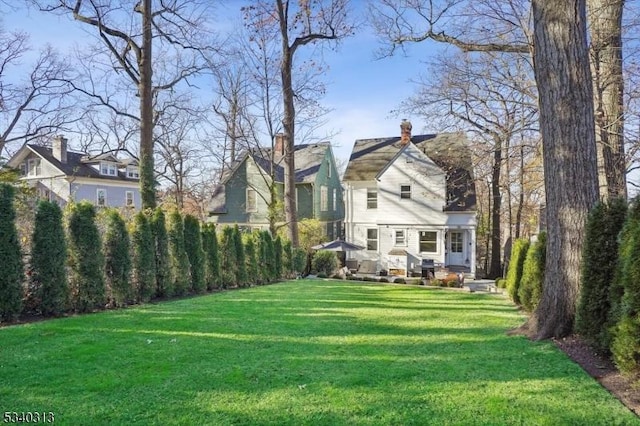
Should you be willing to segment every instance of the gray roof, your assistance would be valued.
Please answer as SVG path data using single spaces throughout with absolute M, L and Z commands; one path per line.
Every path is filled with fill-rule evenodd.
M 471 156 L 466 137 L 463 133 L 443 133 L 441 134 L 413 135 L 410 141 L 432 160 L 446 173 L 447 185 L 447 211 L 464 211 L 476 209 L 476 197 Z M 372 181 L 395 157 L 401 148 L 400 137 L 388 137 L 386 138 L 362 139 L 356 141 L 343 178 L 344 181 Z
M 128 178 L 125 172 L 118 170 L 118 176 L 108 176 L 100 174 L 100 172 L 85 162 L 86 154 L 79 153 L 68 151 L 66 163 L 62 163 L 52 155 L 52 149 L 44 146 L 30 144 L 26 146 L 32 151 L 68 176 L 85 177 L 109 180 L 116 180 L 137 181 L 140 179 L 132 178 Z

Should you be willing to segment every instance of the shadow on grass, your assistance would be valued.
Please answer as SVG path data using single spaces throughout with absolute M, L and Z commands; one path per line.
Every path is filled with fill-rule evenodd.
M 551 345 L 504 334 L 523 319 L 504 299 L 479 295 L 432 293 L 406 288 L 318 282 L 295 282 L 89 316 L 63 319 L 0 331 L 4 349 L 0 349 L 0 400 L 18 410 L 55 410 L 61 424 L 370 424 L 602 424 L 634 422 L 625 409 Z

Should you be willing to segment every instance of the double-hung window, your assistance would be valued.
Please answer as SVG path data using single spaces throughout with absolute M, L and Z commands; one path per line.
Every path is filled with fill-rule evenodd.
M 246 211 L 249 212 L 256 212 L 257 210 L 257 194 L 256 190 L 251 188 L 247 188 L 246 195 Z
M 369 188 L 368 190 L 367 188 L 367 209 L 377 209 L 377 189 L 373 188 Z
M 400 188 L 400 198 L 403 199 L 411 199 L 411 185 L 401 185 Z
M 394 234 L 395 236 L 395 245 L 398 246 L 406 246 L 406 232 L 403 228 L 402 230 L 395 230 Z
M 369 228 L 371 229 L 367 229 L 367 250 L 377 251 L 378 249 L 378 230 L 375 228 Z
M 320 189 L 320 210 L 323 211 L 328 211 L 328 190 L 327 186 L 322 185 Z
M 433 231 L 419 231 L 419 251 L 427 253 L 437 253 L 437 232 Z
M 106 196 L 107 198 L 107 193 L 106 189 L 102 188 L 98 188 L 96 191 L 96 205 L 100 207 L 103 207 L 107 205 L 106 202 L 107 204 Z

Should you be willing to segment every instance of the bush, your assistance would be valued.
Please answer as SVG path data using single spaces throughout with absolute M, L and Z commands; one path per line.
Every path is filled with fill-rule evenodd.
M 293 272 L 297 275 L 302 274 L 306 267 L 307 259 L 307 254 L 305 250 L 300 248 L 293 248 L 292 261 Z
M 238 225 L 236 224 L 233 229 L 233 242 L 235 253 L 236 263 L 236 279 L 237 285 L 243 287 L 248 285 L 248 280 L 246 266 L 246 262 L 243 243 L 242 238 Z
M 283 247 L 281 237 L 277 236 L 274 241 L 274 271 L 275 279 L 278 280 L 283 277 Z
M 546 251 L 546 233 L 543 232 L 538 235 L 538 240 L 534 243 L 530 245 L 526 255 L 523 267 L 523 274 L 518 292 L 518 295 L 522 305 L 527 312 L 533 312 L 536 308 L 541 298 L 544 279 L 544 274 Z
M 184 231 L 185 249 L 189 263 L 191 279 L 191 290 L 195 293 L 203 293 L 206 289 L 204 262 L 204 252 L 202 246 L 202 240 L 199 220 L 195 217 L 191 215 L 186 215 L 184 219 Z
M 173 295 L 173 281 L 171 275 L 171 271 L 168 244 L 168 239 L 166 223 L 164 212 L 159 207 L 154 210 L 150 223 L 154 240 L 155 258 L 155 281 L 156 295 L 159 297 L 169 297 Z
M 518 305 L 521 303 L 518 294 L 519 287 L 521 282 L 524 262 L 529 245 L 529 241 L 525 239 L 517 239 L 513 245 L 506 281 L 506 286 L 509 297 Z
M 506 288 L 507 284 L 507 280 L 503 278 L 500 278 L 496 279 L 496 286 L 499 288 Z
M 318 275 L 323 274 L 324 276 L 328 276 L 332 274 L 337 269 L 338 265 L 338 260 L 335 252 L 331 251 L 323 250 L 318 250 L 314 255 L 312 261 L 312 266 L 313 270 L 317 272 Z
M 397 284 L 405 284 L 406 282 L 404 278 L 395 278 L 393 282 Z
M 105 308 L 106 296 L 106 289 L 104 277 L 104 257 L 101 250 L 101 237 L 95 221 L 96 214 L 94 205 L 86 201 L 75 204 L 69 204 L 68 217 L 69 264 L 70 270 L 69 281 L 73 303 L 76 310 L 80 312 L 85 312 Z
M 10 321 L 16 319 L 22 310 L 22 302 L 24 293 L 22 283 L 24 272 L 18 235 L 16 224 L 16 217 L 14 205 L 15 188 L 9 184 L 0 183 L 0 257 L 2 265 L 2 271 L 0 274 L 0 321 L 5 320 Z
M 389 279 L 384 277 L 383 277 L 381 278 L 380 278 L 379 282 L 382 283 L 389 283 Z
M 190 276 L 190 265 L 185 248 L 184 235 L 184 226 L 182 217 L 178 211 L 174 210 L 169 216 L 168 236 L 169 262 L 171 273 L 173 294 L 180 296 L 187 293 L 191 279 Z
M 156 283 L 157 274 L 155 269 L 157 264 L 155 257 L 155 243 L 150 222 L 147 216 L 144 212 L 138 212 L 133 219 L 133 225 L 131 234 L 132 244 L 132 256 L 133 272 L 132 276 L 133 286 L 137 295 L 138 300 L 145 302 L 149 301 L 157 292 Z
M 625 200 L 615 200 L 610 203 L 598 203 L 591 211 L 586 225 L 581 268 L 581 288 L 576 313 L 576 331 L 580 334 L 590 343 L 602 349 L 607 349 L 606 329 L 611 307 L 609 296 L 610 290 L 610 284 L 616 273 L 618 250 L 618 237 L 624 223 L 627 208 Z
M 255 238 L 256 234 L 253 233 L 249 234 L 244 234 L 243 239 L 244 249 L 246 265 L 246 271 L 249 278 L 256 284 L 262 284 L 260 277 L 258 261 L 256 250 Z
M 130 241 L 125 222 L 117 210 L 110 209 L 105 212 L 106 225 L 103 248 L 105 259 L 105 275 L 107 288 L 111 290 L 112 295 L 115 306 L 121 306 L 132 302 L 134 298 L 130 276 L 132 264 L 130 254 Z
M 237 267 L 237 263 L 235 246 L 233 233 L 233 229 L 229 226 L 225 226 L 222 231 L 219 242 L 220 250 L 220 257 L 221 283 L 225 289 L 237 284 L 237 277 L 236 273 Z
M 62 219 L 62 211 L 57 203 L 43 200 L 38 203 L 34 223 L 34 230 L 32 238 L 30 270 L 30 282 L 35 291 L 38 302 L 36 307 L 45 315 L 59 315 L 65 312 L 68 308 L 69 291 L 66 270 L 67 248 Z
M 617 323 L 612 329 L 612 338 L 611 349 L 616 363 L 622 372 L 640 377 L 640 207 L 636 201 L 629 213 L 629 217 L 624 227 L 621 251 L 622 274 L 620 282 L 610 294 L 612 307 L 611 314 L 611 319 L 617 319 Z
M 290 278 L 293 274 L 294 269 L 293 262 L 293 249 L 292 244 L 290 240 L 285 240 L 283 244 L 283 272 L 284 276 Z
M 205 255 L 205 282 L 208 290 L 212 290 L 218 287 L 220 274 L 220 263 L 217 237 L 216 232 L 215 224 L 205 224 L 202 233 L 202 242 Z

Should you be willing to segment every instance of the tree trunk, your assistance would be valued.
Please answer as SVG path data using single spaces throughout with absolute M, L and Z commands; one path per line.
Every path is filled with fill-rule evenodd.
M 152 22 L 152 17 L 151 0 L 144 0 L 143 5 L 142 21 L 143 33 L 143 46 L 141 51 L 139 88 L 140 102 L 140 186 L 142 209 L 148 208 L 152 209 L 156 207 L 154 167 L 153 113 L 152 90 L 152 34 L 151 30 Z
M 285 163 L 284 182 L 284 202 L 285 218 L 288 228 L 288 235 L 293 247 L 298 247 L 299 243 L 298 226 L 296 204 L 295 171 L 294 149 L 295 127 L 295 119 L 294 92 L 292 82 L 292 74 L 294 49 L 289 46 L 287 12 L 282 1 L 278 1 L 279 21 L 282 40 L 282 53 L 281 72 L 282 88 L 284 107 L 284 117 L 283 121 L 284 135 L 284 159 Z
M 586 0 L 561 1 L 533 0 L 534 36 L 534 71 L 539 92 L 540 122 L 543 146 L 548 234 L 545 279 L 542 298 L 530 324 L 537 339 L 567 336 L 572 331 L 580 280 L 580 264 L 585 224 L 589 211 L 598 199 L 598 187 L 593 98 L 586 34 Z
M 491 195 L 493 202 L 491 206 L 491 263 L 488 277 L 494 279 L 502 275 L 501 260 L 501 208 L 501 199 L 500 182 L 502 162 L 502 145 L 499 139 L 496 139 L 494 147 L 494 158 L 492 170 Z
M 623 97 L 624 85 L 622 69 L 622 21 L 624 0 L 587 0 L 591 44 L 590 49 L 591 68 L 593 79 L 596 137 L 598 153 L 598 172 L 601 198 L 609 199 L 627 196 L 626 185 L 626 167 L 624 149 L 624 138 Z
M 520 192 L 519 197 L 519 201 L 516 213 L 515 232 L 515 238 L 519 239 L 521 235 L 521 229 L 522 215 L 524 200 L 524 148 L 522 144 L 520 147 L 520 159 L 519 182 Z

